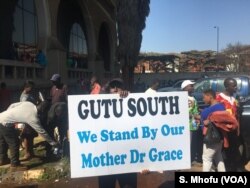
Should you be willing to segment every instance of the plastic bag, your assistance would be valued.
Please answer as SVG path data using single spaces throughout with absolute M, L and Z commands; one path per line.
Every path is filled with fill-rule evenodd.
M 210 145 L 215 144 L 221 142 L 222 138 L 222 135 L 219 129 L 215 126 L 213 122 L 210 122 L 208 125 L 206 135 L 205 133 L 204 140 L 203 139 L 204 143 Z

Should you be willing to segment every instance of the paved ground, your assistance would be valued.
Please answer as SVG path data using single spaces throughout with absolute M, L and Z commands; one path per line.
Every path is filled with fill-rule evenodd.
M 0 184 L 0 188 L 8 188 L 12 187 L 25 188 L 59 188 L 57 187 L 64 188 L 98 188 L 98 178 L 96 177 L 89 177 L 91 178 L 87 178 L 69 179 L 71 178 L 62 179 L 50 182 L 36 183 L 28 183 L 16 184 L 18 183 L 13 184 L 7 183 L 9 184 Z M 137 187 L 140 188 L 172 188 L 176 187 L 174 185 L 175 171 L 166 171 L 162 173 L 154 172 L 153 172 L 146 175 L 138 174 L 137 178 Z M 184 171 L 201 171 L 201 167 L 193 167 L 190 169 Z M 118 184 L 116 187 L 119 188 Z
M 0 188 L 8 188 L 12 187 L 25 188 L 59 188 L 57 187 L 64 188 L 98 188 L 98 177 L 84 178 L 73 179 L 67 178 L 59 179 L 48 182 L 46 181 L 41 183 L 37 183 L 37 181 L 32 181 L 32 177 L 38 176 L 43 173 L 43 167 L 49 166 L 53 168 L 57 168 L 63 165 L 61 161 L 46 163 L 40 158 L 35 158 L 30 161 L 22 162 L 30 167 L 29 172 L 27 171 L 22 174 L 18 173 L 9 175 L 10 181 L 6 184 L 2 183 L 1 174 L 1 169 L 6 169 L 7 171 L 10 165 L 6 165 L 0 168 Z M 138 174 L 137 179 L 138 188 L 174 188 L 174 177 L 175 171 L 166 171 L 162 173 L 152 172 L 146 175 Z M 196 166 L 195 168 L 194 166 L 190 169 L 184 171 L 201 171 L 201 167 Z M 39 150 L 43 150 L 42 147 L 37 147 L 40 155 L 43 153 Z M 22 181 L 25 177 L 28 181 Z M 17 176 L 20 176 L 20 180 L 18 180 Z M 116 187 L 119 188 L 118 184 Z M 37 140 L 40 141 L 42 140 Z
M 138 188 L 162 188 L 167 186 L 169 188 L 174 188 L 174 172 L 168 172 L 163 174 L 153 173 L 146 175 L 138 175 Z M 73 187 L 89 188 L 98 188 L 98 181 L 97 177 L 92 177 L 94 178 L 84 178 L 74 179 L 69 181 L 67 180 L 62 180 L 61 182 L 42 184 L 44 185 L 39 185 L 39 188 L 44 188 L 49 187 L 54 188 L 58 187 L 63 188 Z M 116 187 L 119 188 L 118 184 Z
M 59 181 L 55 182 L 35 183 L 30 183 L 19 185 L 21 184 L 0 184 L 0 188 L 18 187 L 19 188 L 29 187 L 30 188 L 59 188 L 57 187 L 64 188 L 98 188 L 98 181 L 97 177 L 92 177 L 90 178 L 68 179 L 63 179 Z M 172 172 L 166 172 L 162 174 L 156 173 L 152 173 L 147 175 L 143 175 L 139 174 L 138 177 L 138 188 L 166 188 L 164 187 L 170 188 L 174 188 L 174 172 L 170 171 Z M 119 188 L 118 184 L 116 187 Z

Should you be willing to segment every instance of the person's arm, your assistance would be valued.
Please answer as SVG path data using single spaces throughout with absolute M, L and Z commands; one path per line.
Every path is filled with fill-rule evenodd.
M 200 115 L 200 124 L 202 128 L 202 134 L 205 135 L 207 131 L 207 128 L 210 122 L 210 120 L 208 118 L 210 111 L 209 113 L 209 108 L 211 107 L 206 107 L 208 108 L 203 109 Z
M 32 128 L 46 140 L 49 144 L 53 146 L 58 144 L 50 137 L 46 131 L 42 126 L 39 119 L 37 118 L 39 117 L 35 117 L 35 120 L 30 122 L 27 122 Z
M 199 115 L 199 111 L 197 102 L 198 101 L 194 100 L 194 105 L 192 113 L 195 115 Z
M 64 93 L 63 91 L 64 94 L 65 100 L 65 102 L 67 102 L 68 88 L 68 86 L 64 84 L 63 89 Z
M 54 86 L 52 86 L 49 93 L 49 98 L 52 99 L 53 98 L 53 94 Z

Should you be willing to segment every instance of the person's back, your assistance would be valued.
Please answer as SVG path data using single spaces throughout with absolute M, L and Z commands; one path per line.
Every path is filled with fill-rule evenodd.
M 28 101 L 23 101 L 25 102 L 19 102 L 11 104 L 7 110 L 1 113 L 0 114 L 0 122 L 4 124 L 5 123 L 13 123 L 20 122 L 30 124 L 37 124 L 37 110 L 35 105 Z
M 54 74 L 51 79 L 51 80 L 53 84 L 53 85 L 50 91 L 51 100 L 51 104 L 53 104 L 57 102 L 67 102 L 67 96 L 68 90 L 67 85 L 66 85 L 62 83 L 61 82 L 61 76 L 58 74 Z
M 67 86 L 63 84 L 62 83 L 59 87 L 57 86 L 52 86 L 51 90 L 50 94 L 51 92 L 51 103 L 53 104 L 57 102 L 67 102 L 67 98 L 66 100 L 67 94 Z

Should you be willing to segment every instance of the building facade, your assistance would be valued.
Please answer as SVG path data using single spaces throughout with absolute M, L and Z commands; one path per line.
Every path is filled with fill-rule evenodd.
M 97 74 L 102 81 L 119 72 L 119 68 L 116 59 L 117 34 L 116 25 L 116 9 L 114 0 L 1 0 L 0 3 L 0 80 L 6 82 L 9 87 L 18 88 L 26 79 L 31 79 L 35 81 L 37 85 L 44 87 L 48 86 L 51 75 L 55 73 L 61 74 L 63 82 L 67 82 L 67 84 L 72 85 L 77 82 L 77 80 L 89 78 L 93 74 Z M 40 61 L 37 55 L 40 50 L 45 57 L 45 63 Z

